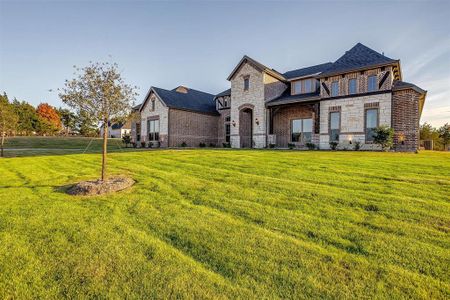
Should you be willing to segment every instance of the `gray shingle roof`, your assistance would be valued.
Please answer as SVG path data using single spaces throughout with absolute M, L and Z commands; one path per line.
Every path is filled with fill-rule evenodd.
M 427 91 L 422 89 L 416 85 L 411 83 L 397 80 L 395 81 L 394 82 L 392 88 L 393 91 L 398 90 L 408 89 L 410 88 L 416 91 L 421 94 L 423 94 L 427 92 Z
M 278 98 L 268 101 L 266 104 L 267 107 L 278 105 L 295 103 L 306 102 L 320 100 L 320 96 L 319 91 L 311 93 L 310 93 L 291 95 L 291 89 L 287 88 Z
M 231 94 L 231 89 L 232 88 L 228 89 L 216 95 L 215 98 L 223 96 L 230 96 Z
M 218 114 L 216 110 L 214 99 L 214 95 L 204 92 L 193 89 L 188 89 L 187 93 L 181 93 L 174 90 L 166 90 L 161 88 L 153 87 L 152 88 L 157 95 L 168 107 L 199 112 L 208 113 Z
M 303 68 L 289 71 L 284 73 L 283 76 L 287 78 L 288 79 L 296 78 L 305 76 L 312 75 L 323 72 L 324 71 L 330 67 L 334 63 L 328 62 L 326 63 L 325 63 L 313 66 Z
M 335 74 L 357 69 L 378 65 L 393 63 L 399 61 L 387 57 L 375 51 L 360 43 L 358 43 L 337 60 L 326 70 L 319 77 L 329 76 Z

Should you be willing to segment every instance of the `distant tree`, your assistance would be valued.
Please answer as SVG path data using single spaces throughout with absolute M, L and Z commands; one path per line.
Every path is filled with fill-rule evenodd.
M 38 115 L 38 132 L 41 134 L 54 134 L 58 132 L 61 128 L 61 122 L 60 117 L 56 109 L 50 105 L 46 103 L 40 103 L 37 108 L 36 111 Z
M 76 126 L 77 117 L 76 116 L 73 112 L 68 109 L 62 108 L 61 107 L 57 110 L 60 117 L 60 119 L 61 123 L 64 128 L 65 135 L 67 136 L 71 130 L 74 130 Z
M 17 132 L 21 135 L 30 135 L 36 131 L 38 120 L 38 116 L 36 110 L 33 106 L 28 103 L 24 101 L 19 102 L 16 98 L 12 103 L 14 110 L 18 117 Z
M 18 118 L 14 111 L 13 107 L 9 102 L 5 93 L 3 96 L 0 96 L 0 129 L 1 137 L 0 148 L 1 148 L 0 152 L 0 156 L 3 157 L 4 155 L 4 147 L 5 137 L 9 132 L 9 134 L 16 130 Z
M 76 116 L 75 125 L 75 129 L 79 134 L 83 136 L 90 137 L 98 136 L 99 133 L 98 126 L 97 122 L 92 119 L 92 118 L 88 113 L 84 111 L 80 111 Z
M 107 138 L 109 121 L 117 121 L 126 118 L 130 111 L 132 102 L 137 94 L 134 88 L 124 82 L 118 69 L 118 64 L 100 63 L 92 63 L 88 66 L 80 69 L 76 68 L 76 78 L 70 80 L 66 80 L 65 87 L 61 90 L 59 95 L 63 102 L 76 110 L 79 114 L 83 112 L 87 113 L 92 120 L 102 124 L 103 128 L 103 138 L 102 167 L 101 180 L 106 180 L 106 174 Z
M 447 123 L 438 129 L 439 135 L 440 139 L 441 137 L 442 142 L 444 145 L 444 150 L 446 151 L 448 150 L 448 146 L 450 142 L 450 124 Z
M 382 125 L 375 128 L 374 133 L 374 143 L 380 145 L 383 151 L 389 150 L 393 145 L 393 140 L 394 132 L 393 128 L 390 127 L 386 125 Z
M 429 123 L 425 123 L 420 126 L 420 140 L 432 140 L 433 142 L 433 149 L 436 150 L 443 150 L 444 146 L 440 137 L 439 131 L 430 124 Z

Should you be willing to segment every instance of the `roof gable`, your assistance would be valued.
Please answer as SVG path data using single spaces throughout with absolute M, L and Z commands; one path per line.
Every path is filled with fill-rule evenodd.
M 373 66 L 390 64 L 398 62 L 398 61 L 385 56 L 379 53 L 360 43 L 358 43 L 337 60 L 327 69 L 319 76 L 321 77 L 328 76 L 341 73 L 348 71 L 360 69 Z
M 181 93 L 178 87 L 172 90 L 168 90 L 152 86 L 145 100 L 140 109 L 142 111 L 148 101 L 152 92 L 156 95 L 159 100 L 167 107 L 198 112 L 207 113 L 217 114 L 216 108 L 214 100 L 214 95 L 204 92 L 184 87 L 183 91 Z
M 244 56 L 233 70 L 229 76 L 228 76 L 227 80 L 231 80 L 244 63 L 248 63 L 258 70 L 258 71 L 265 72 L 278 79 L 284 81 L 286 80 L 282 74 L 277 71 L 266 66 L 251 58 L 246 55 L 244 55 Z

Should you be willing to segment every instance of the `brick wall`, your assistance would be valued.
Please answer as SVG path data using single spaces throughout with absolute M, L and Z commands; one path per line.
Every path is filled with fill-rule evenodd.
M 309 118 L 313 118 L 313 125 L 312 132 L 313 130 L 312 142 L 318 145 L 319 139 L 319 134 L 314 134 L 315 130 L 314 120 L 315 118 L 314 107 L 311 105 L 304 105 L 298 104 L 296 105 L 292 105 L 279 108 L 276 112 L 273 117 L 273 133 L 275 136 L 275 143 L 277 147 L 285 148 L 288 147 L 288 143 L 291 143 L 291 121 L 294 119 Z M 303 147 L 305 146 L 296 143 L 298 147 Z
M 226 141 L 225 138 L 225 118 L 228 116 L 230 116 L 230 110 L 228 109 L 219 110 L 220 116 L 218 120 L 218 124 L 217 129 L 218 127 L 217 146 L 221 148 Z
M 179 147 L 184 141 L 188 147 L 199 147 L 199 143 L 205 143 L 207 147 L 210 143 L 217 144 L 218 140 L 218 122 L 220 117 L 216 115 L 212 115 L 180 110 L 171 108 L 169 111 L 169 147 Z
M 393 77 L 392 72 L 392 66 L 386 66 L 383 71 L 382 68 L 378 68 L 370 70 L 359 72 L 355 72 L 324 78 L 320 79 L 320 92 L 322 98 L 327 98 L 331 97 L 331 83 L 334 81 L 338 81 L 339 89 L 339 96 L 344 96 L 348 95 L 348 83 L 350 79 L 357 78 L 357 93 L 367 93 L 367 85 L 368 77 L 373 75 L 377 75 L 377 89 L 379 83 L 387 72 L 390 72 L 388 77 L 378 91 L 389 90 L 392 88 Z M 330 91 L 330 95 L 328 95 L 322 85 L 324 82 Z
M 406 90 L 394 91 L 392 95 L 392 126 L 394 130 L 394 147 L 396 151 L 415 151 L 419 149 L 419 123 L 420 119 L 419 112 L 419 102 L 420 94 L 411 89 Z

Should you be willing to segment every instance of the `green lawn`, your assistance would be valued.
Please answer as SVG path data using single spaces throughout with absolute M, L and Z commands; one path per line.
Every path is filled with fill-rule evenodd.
M 0 159 L 0 298 L 163 298 L 434 298 L 449 299 L 450 292 L 450 154 L 426 152 L 417 154 L 351 152 L 341 152 L 203 150 L 166 150 L 112 153 L 109 159 L 110 174 L 128 174 L 138 182 L 133 188 L 113 195 L 89 197 L 74 197 L 62 193 L 66 185 L 82 180 L 96 178 L 100 171 L 100 156 L 96 154 L 24 157 Z
M 33 137 L 15 137 L 7 138 L 5 144 L 5 157 L 14 157 L 51 155 L 93 153 L 98 153 L 102 151 L 103 140 L 100 138 L 78 137 L 46 137 L 37 136 Z M 130 151 L 132 148 L 126 148 L 121 139 L 112 139 L 108 139 L 108 151 L 112 152 L 123 151 Z

